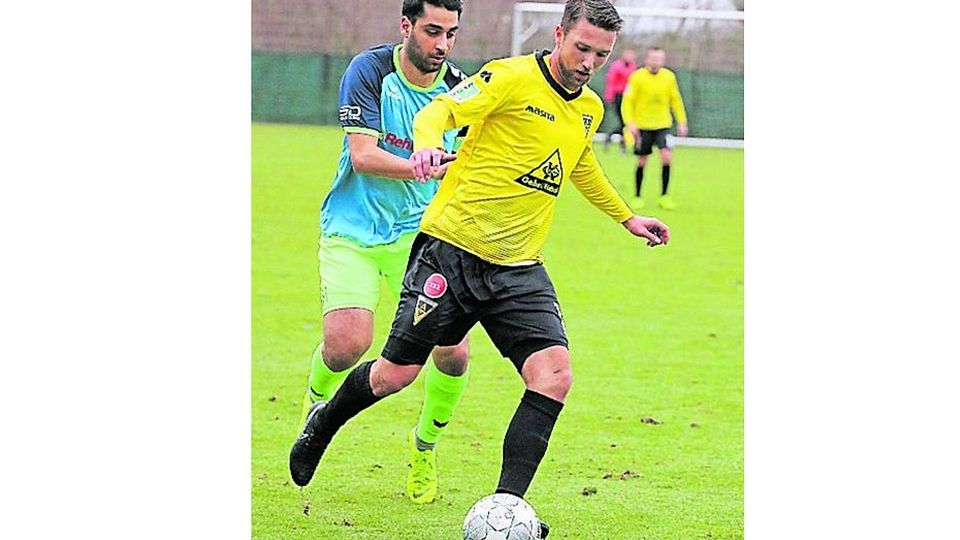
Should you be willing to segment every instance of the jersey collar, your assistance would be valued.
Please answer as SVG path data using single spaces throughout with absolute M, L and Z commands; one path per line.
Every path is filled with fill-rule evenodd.
M 546 63 L 546 55 L 550 54 L 551 50 L 538 50 L 535 55 L 538 67 L 545 78 L 552 88 L 566 101 L 572 101 L 581 95 L 582 91 L 582 87 L 575 92 L 571 93 L 556 81 L 549 71 L 549 68 Z
M 427 87 L 418 86 L 408 81 L 401 68 L 399 55 L 403 44 L 398 44 L 394 47 L 393 58 L 394 68 L 403 84 L 414 91 L 426 93 L 434 91 L 443 81 L 447 71 L 447 61 L 442 62 L 440 70 L 437 73 L 436 77 L 431 85 Z

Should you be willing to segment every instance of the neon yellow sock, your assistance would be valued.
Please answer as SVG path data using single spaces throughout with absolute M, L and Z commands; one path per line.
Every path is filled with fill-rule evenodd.
M 417 436 L 421 441 L 434 446 L 438 441 L 441 430 L 448 424 L 458 403 L 467 385 L 469 371 L 460 376 L 451 376 L 440 371 L 432 361 L 427 364 L 425 379 L 425 397 L 420 419 L 417 429 Z
M 323 344 L 321 343 L 316 349 L 313 355 L 311 370 L 308 382 L 309 386 L 309 394 L 311 401 L 329 401 L 351 370 L 349 369 L 338 372 L 332 371 L 324 362 L 322 356 L 322 350 Z

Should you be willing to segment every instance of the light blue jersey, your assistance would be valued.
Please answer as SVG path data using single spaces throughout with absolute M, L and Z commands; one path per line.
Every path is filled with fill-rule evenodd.
M 339 119 L 345 133 L 337 172 L 331 188 L 322 204 L 320 223 L 323 236 L 343 237 L 365 247 L 394 243 L 403 234 L 417 231 L 423 212 L 439 188 L 439 182 L 431 180 L 421 184 L 412 180 L 403 181 L 358 173 L 352 167 L 346 133 L 365 133 L 378 137 L 378 147 L 406 160 L 413 152 L 413 121 L 415 114 L 436 96 L 451 89 L 465 77 L 459 70 L 448 62 L 444 63 L 433 85 L 427 88 L 416 87 L 407 81 L 399 67 L 400 45 L 386 44 L 366 50 L 353 58 L 340 83 Z M 457 135 L 456 129 L 444 134 L 444 145 L 449 152 L 453 150 Z

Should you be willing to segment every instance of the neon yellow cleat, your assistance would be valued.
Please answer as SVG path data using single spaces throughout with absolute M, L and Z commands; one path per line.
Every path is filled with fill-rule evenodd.
M 662 209 L 667 210 L 672 210 L 676 208 L 676 204 L 673 201 L 671 195 L 662 195 L 659 200 L 659 205 Z
M 436 498 L 438 487 L 436 464 L 436 453 L 434 449 L 420 451 L 416 445 L 415 438 L 416 427 L 408 434 L 408 444 L 411 458 L 407 481 L 407 496 L 414 504 L 425 504 L 433 502 Z

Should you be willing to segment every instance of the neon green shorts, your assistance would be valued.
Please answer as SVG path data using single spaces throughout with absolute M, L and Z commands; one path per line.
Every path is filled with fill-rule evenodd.
M 385 280 L 388 288 L 395 298 L 399 298 L 410 250 L 417 233 L 413 232 L 401 236 L 395 243 L 371 247 L 363 247 L 350 240 L 339 237 L 321 237 L 319 250 L 322 311 L 324 315 L 333 310 L 347 308 L 362 308 L 375 312 L 380 296 L 380 286 L 381 278 Z

